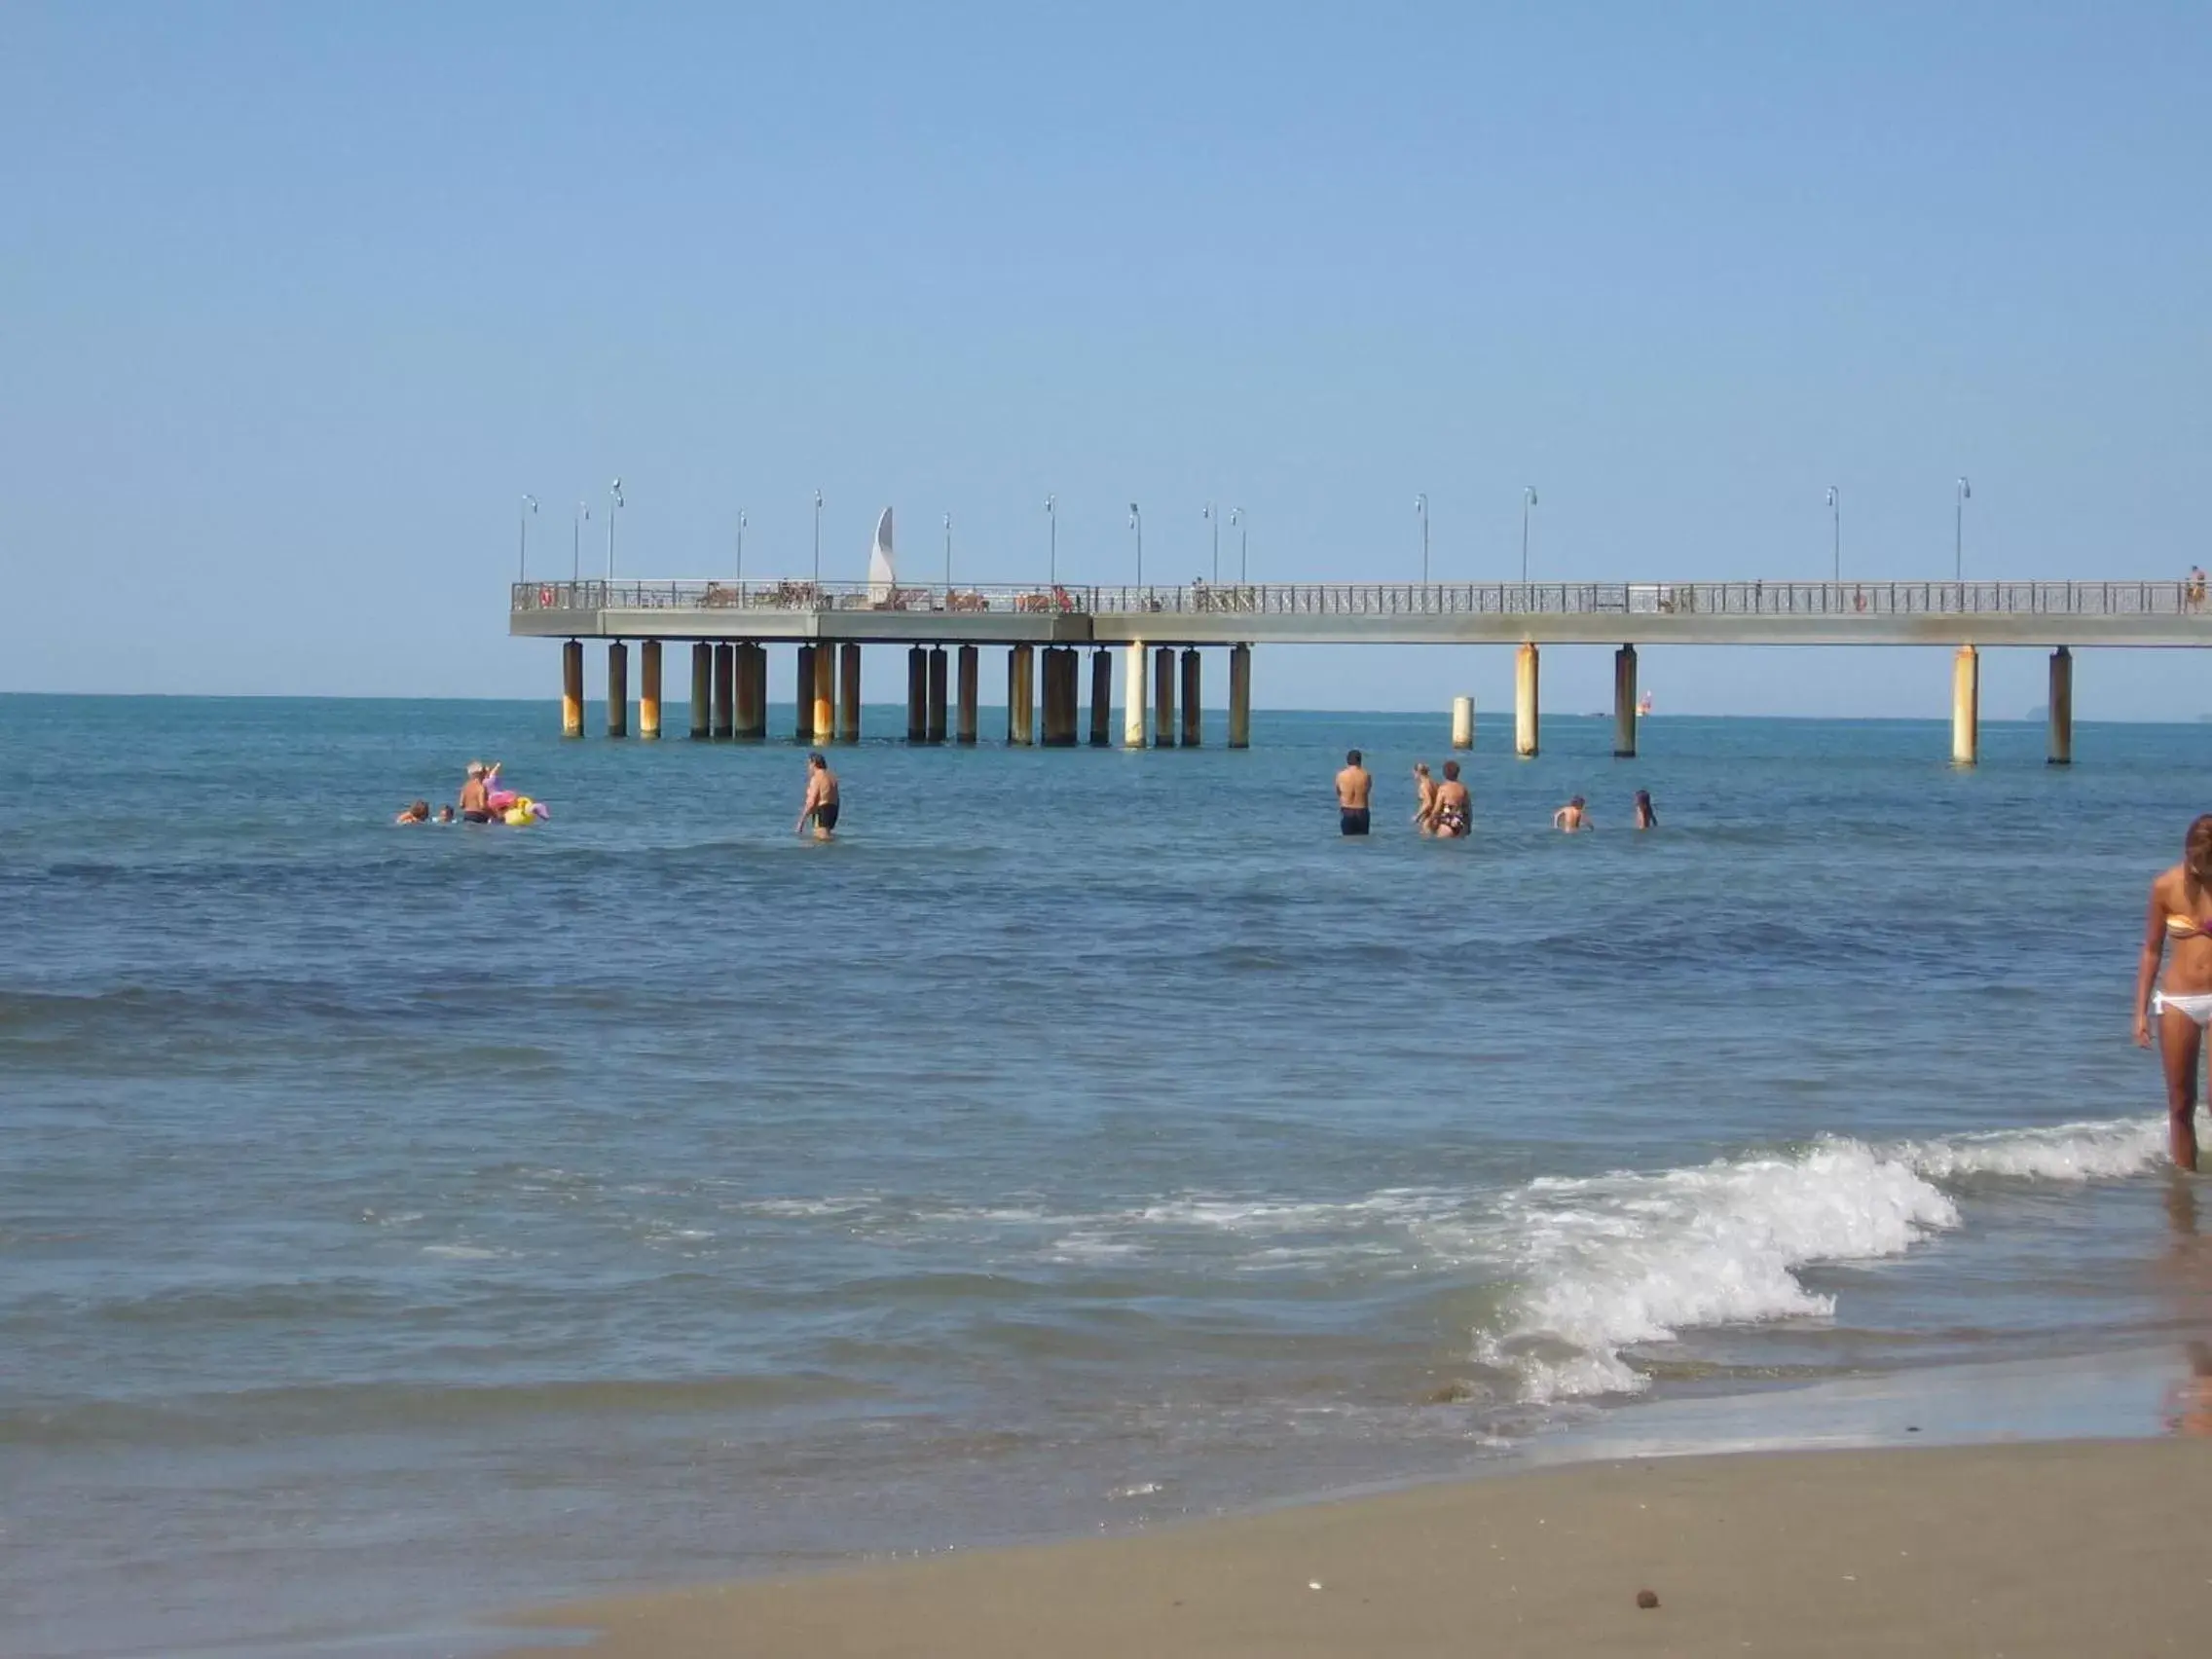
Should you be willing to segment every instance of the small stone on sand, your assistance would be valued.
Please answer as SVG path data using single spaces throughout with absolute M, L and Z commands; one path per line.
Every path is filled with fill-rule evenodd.
M 1655 1592 L 1649 1589 L 1639 1590 L 1636 1598 L 1639 1608 L 1646 1610 L 1656 1608 L 1659 1604 L 1659 1600 Z

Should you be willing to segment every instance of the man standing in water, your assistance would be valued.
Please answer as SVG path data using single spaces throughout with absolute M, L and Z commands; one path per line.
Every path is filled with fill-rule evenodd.
M 839 782 L 820 752 L 810 752 L 808 757 L 808 786 L 794 833 L 803 832 L 811 820 L 815 840 L 825 842 L 832 839 L 840 809 Z
M 1340 807 L 1341 833 L 1346 836 L 1366 836 L 1370 830 L 1370 800 L 1372 779 L 1362 762 L 1362 753 L 1355 749 L 1347 753 L 1346 766 L 1336 775 L 1335 786 Z

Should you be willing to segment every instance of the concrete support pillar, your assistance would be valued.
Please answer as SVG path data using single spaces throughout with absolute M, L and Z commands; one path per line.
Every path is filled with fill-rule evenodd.
M 794 738 L 803 745 L 811 740 L 813 732 L 814 701 L 816 689 L 816 663 L 818 647 L 811 644 L 802 644 L 796 648 L 794 670 Z
M 1518 647 L 1516 662 L 1515 748 L 1518 756 L 1533 758 L 1539 752 L 1540 719 L 1539 699 L 1540 665 L 1538 649 L 1531 642 Z
M 1009 654 L 1008 743 L 1021 746 L 1032 746 L 1035 740 L 1036 684 L 1035 680 L 1035 650 L 1029 644 L 1011 646 Z
M 1614 682 L 1615 712 L 1615 736 L 1613 754 L 1615 758 L 1632 758 L 1637 753 L 1638 721 L 1638 660 L 1636 648 L 1628 644 L 1616 649 Z
M 1080 653 L 1073 647 L 1062 646 L 1051 652 L 1056 666 L 1052 679 L 1053 728 L 1050 741 L 1058 747 L 1074 747 L 1079 741 L 1080 677 Z
M 735 734 L 740 739 L 764 740 L 767 735 L 769 698 L 767 649 L 756 643 L 739 645 L 736 659 L 738 679 Z
M 569 640 L 563 646 L 563 736 L 570 738 L 581 738 L 583 730 L 583 648 L 580 641 Z
M 1097 648 L 1091 654 L 1091 674 L 1089 742 L 1092 747 L 1108 747 L 1111 741 L 1112 685 L 1112 658 L 1109 649 Z
M 928 660 L 928 651 L 918 645 L 909 648 L 907 663 L 906 738 L 910 744 L 918 745 L 927 742 Z
M 1154 692 L 1154 743 L 1156 748 L 1172 748 L 1176 742 L 1175 709 L 1176 695 L 1176 652 L 1173 646 L 1161 646 L 1155 652 L 1153 684 Z
M 641 740 L 657 741 L 661 734 L 662 673 L 662 642 L 656 639 L 643 642 L 641 665 L 641 695 L 639 715 L 639 735 Z
M 956 710 L 956 739 L 958 743 L 972 746 L 977 742 L 978 714 L 979 650 L 974 645 L 962 645 L 957 651 Z
M 728 740 L 733 734 L 735 714 L 736 646 L 725 641 L 713 646 L 713 669 L 712 713 L 710 730 L 713 739 Z
M 1954 656 L 1952 709 L 1952 757 L 1954 765 L 1971 766 L 1976 764 L 1978 756 L 1978 652 L 1972 645 L 1961 645 Z
M 1250 693 L 1251 646 L 1241 644 L 1232 646 L 1229 660 L 1230 680 L 1230 694 L 1228 746 L 1233 749 L 1248 749 L 1250 741 Z
M 833 743 L 836 732 L 836 689 L 837 668 L 835 645 L 818 643 L 813 660 L 814 678 L 811 698 L 811 736 L 814 746 L 820 747 Z
M 1456 750 L 1471 750 L 1474 745 L 1474 704 L 1471 696 L 1461 695 L 1453 698 L 1451 746 Z
M 1143 642 L 1130 642 L 1124 648 L 1124 711 L 1123 743 L 1125 748 L 1143 749 L 1146 745 L 1147 686 L 1148 651 Z
M 1184 747 L 1198 747 L 1202 740 L 1201 657 L 1197 647 L 1186 647 L 1181 654 L 1182 727 L 1181 740 Z
M 927 661 L 927 681 L 925 741 L 933 745 L 941 745 L 946 741 L 947 725 L 948 657 L 944 647 L 937 646 L 929 649 Z
M 694 740 L 706 740 L 711 736 L 712 719 L 711 702 L 716 646 L 708 642 L 701 641 L 693 644 L 689 710 L 690 737 Z
M 837 712 L 837 738 L 844 743 L 859 742 L 862 715 L 862 648 L 860 644 L 849 642 L 840 645 L 839 705 Z
M 2049 664 L 2048 702 L 2048 765 L 2071 765 L 2073 718 L 2072 711 L 2073 661 L 2069 647 L 2061 646 L 2052 651 Z
M 628 647 L 622 641 L 609 642 L 608 650 L 607 698 L 608 735 L 611 738 L 627 737 L 629 708 L 628 685 Z

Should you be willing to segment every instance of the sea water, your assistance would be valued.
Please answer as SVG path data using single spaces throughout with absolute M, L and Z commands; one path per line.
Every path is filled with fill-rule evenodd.
M 1651 719 L 1635 762 L 1611 760 L 1609 722 L 1551 719 L 1541 759 L 1514 761 L 1488 726 L 1467 764 L 1478 828 L 1465 844 L 1416 837 L 1408 767 L 1446 758 L 1443 717 L 1260 714 L 1251 750 L 1173 752 L 907 749 L 902 709 L 867 710 L 866 743 L 836 752 L 846 813 L 833 846 L 793 836 L 803 769 L 794 746 L 560 742 L 544 704 L 2 698 L 0 710 L 0 1650 L 16 1656 L 285 1651 L 414 1632 L 553 1595 L 1128 1525 L 1472 1467 L 1638 1403 L 1718 1399 L 1971 1359 L 2060 1363 L 2212 1330 L 2212 1285 L 2188 1187 L 2162 1173 L 2158 1071 L 2129 1041 L 2129 996 L 2147 886 L 2202 806 L 2212 727 L 2083 726 L 2072 770 L 2043 766 L 2040 729 L 1990 725 L 1978 770 L 1953 771 L 1934 724 Z M 468 758 L 497 758 L 552 815 L 534 830 L 391 827 L 405 799 L 451 800 Z M 1379 778 L 1374 838 L 1339 838 L 1329 778 L 1355 743 Z M 1553 834 L 1553 807 L 1587 795 L 1597 832 Z M 1662 829 L 1629 830 L 1635 788 L 1653 792 Z

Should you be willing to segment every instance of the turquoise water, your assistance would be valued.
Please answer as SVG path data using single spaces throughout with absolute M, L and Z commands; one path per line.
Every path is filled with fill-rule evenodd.
M 0 1650 L 17 1656 L 291 1650 L 608 1584 L 710 1577 L 868 1551 L 1070 1532 L 1473 1466 L 1624 1405 L 1965 1361 L 2096 1353 L 2212 1330 L 2189 1191 L 2160 1172 L 2157 1072 L 2128 1042 L 2128 997 L 2145 888 L 2200 806 L 2212 727 L 2083 726 L 2072 771 L 2045 768 L 2039 728 L 1991 725 L 1978 771 L 1953 772 L 1936 725 L 1653 719 L 1639 761 L 1611 761 L 1607 721 L 1548 720 L 1542 759 L 1473 755 L 1474 842 L 1425 843 L 1404 830 L 1411 760 L 1445 758 L 1441 718 L 1261 714 L 1251 752 L 913 751 L 887 739 L 843 752 L 845 833 L 830 848 L 793 838 L 801 764 L 793 748 L 558 741 L 544 704 L 0 699 Z M 552 805 L 531 831 L 390 828 L 403 799 L 448 799 L 479 755 Z M 1338 839 L 1328 780 L 1352 742 L 1381 779 L 1373 841 Z M 1589 795 L 1599 833 L 1551 835 L 1551 808 Z M 1634 788 L 1654 792 L 1663 830 L 1624 830 Z M 867 710 L 868 733 L 903 734 L 903 709 Z

